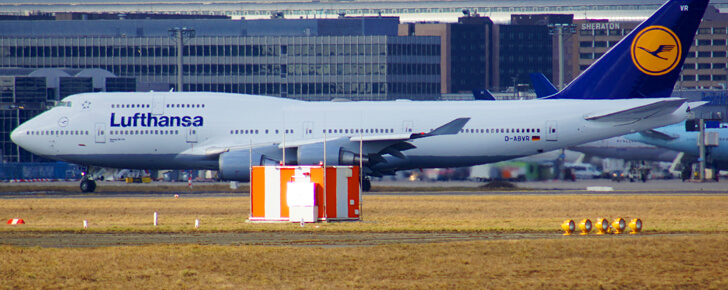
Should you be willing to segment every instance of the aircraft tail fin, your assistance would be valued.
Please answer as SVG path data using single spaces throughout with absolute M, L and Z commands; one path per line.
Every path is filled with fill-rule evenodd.
M 616 99 L 669 97 L 671 94 L 709 1 L 705 0 L 670 0 L 659 8 L 653 15 L 634 29 L 615 46 L 601 57 L 559 93 L 549 98 L 560 99 Z
M 529 75 L 531 79 L 532 84 L 536 94 L 537 98 L 542 98 L 550 96 L 558 93 L 558 89 L 548 80 L 544 74 L 540 73 L 530 73 Z
M 482 100 L 491 101 L 495 100 L 495 97 L 487 90 L 473 90 L 473 96 L 475 100 Z

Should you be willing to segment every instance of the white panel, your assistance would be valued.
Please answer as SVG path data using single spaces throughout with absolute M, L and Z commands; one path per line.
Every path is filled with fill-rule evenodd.
M 315 184 L 310 182 L 302 181 L 297 181 L 293 182 L 287 182 L 287 205 L 290 207 L 310 207 L 314 206 L 314 198 Z
M 281 218 L 281 194 L 280 177 L 280 173 L 279 169 L 274 167 L 269 166 L 265 168 L 265 218 Z
M 336 201 L 337 215 L 336 217 L 340 218 L 344 218 L 348 217 L 348 182 L 346 176 L 346 172 L 352 170 L 346 167 L 338 167 L 336 171 L 337 174 L 336 179 L 336 195 L 337 199 Z

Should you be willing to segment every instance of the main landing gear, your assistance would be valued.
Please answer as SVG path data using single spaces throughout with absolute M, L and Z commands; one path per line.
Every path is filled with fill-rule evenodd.
M 361 186 L 362 187 L 362 191 L 367 192 L 369 192 L 371 189 L 371 182 L 369 177 L 364 177 L 366 178 L 363 178 Z
M 95 191 L 96 187 L 96 182 L 92 179 L 91 174 L 88 173 L 89 169 L 88 167 L 84 167 L 82 170 L 82 176 L 83 176 L 81 180 L 80 187 L 81 192 L 86 193 L 90 193 Z

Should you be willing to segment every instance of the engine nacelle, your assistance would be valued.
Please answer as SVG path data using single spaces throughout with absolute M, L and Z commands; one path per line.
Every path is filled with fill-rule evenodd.
M 237 181 L 249 181 L 250 175 L 251 161 L 253 166 L 268 165 L 277 165 L 278 161 L 267 156 L 256 152 L 257 151 L 243 150 L 239 150 L 237 151 L 231 151 L 220 154 L 219 159 L 219 177 L 224 180 Z
M 346 137 L 326 142 L 326 161 L 327 165 L 359 165 L 359 154 L 353 152 L 349 147 L 353 146 L 358 148 L 359 144 L 352 144 Z M 318 165 L 324 162 L 324 143 L 315 143 L 313 144 L 302 145 L 297 148 L 297 165 Z M 364 157 L 364 164 L 368 164 L 368 159 L 366 155 Z
M 297 163 L 300 165 L 318 165 L 324 161 L 324 143 L 315 143 L 314 144 L 310 144 L 298 146 L 297 151 Z M 334 165 L 338 165 L 339 153 L 339 145 L 333 144 L 328 144 L 332 142 L 327 142 L 326 147 L 326 158 L 327 164 Z

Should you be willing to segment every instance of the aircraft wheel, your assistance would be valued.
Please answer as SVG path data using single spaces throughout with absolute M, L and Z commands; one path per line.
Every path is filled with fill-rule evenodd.
M 362 189 L 365 192 L 367 192 L 371 190 L 371 181 L 367 178 L 365 178 L 364 180 L 363 178 Z
M 95 181 L 91 180 L 82 180 L 80 184 L 80 186 L 81 192 L 85 193 L 90 192 L 94 192 L 96 187 L 96 185 Z

